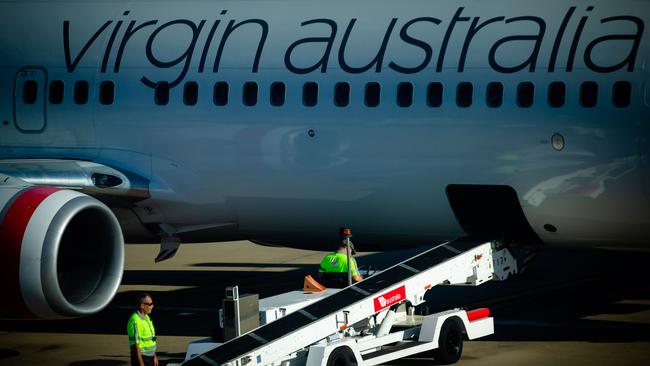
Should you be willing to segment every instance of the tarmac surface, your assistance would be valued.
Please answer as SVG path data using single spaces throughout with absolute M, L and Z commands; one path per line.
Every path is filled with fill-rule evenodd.
M 433 312 L 453 307 L 489 307 L 495 319 L 495 335 L 465 343 L 463 355 L 458 364 L 463 366 L 520 365 L 650 365 L 650 285 L 648 278 L 650 251 L 625 251 L 540 248 L 534 262 L 521 274 L 505 282 L 492 282 L 476 287 L 437 286 L 427 294 L 428 303 L 417 312 Z M 182 361 L 188 342 L 214 334 L 218 311 L 226 286 L 239 285 L 241 293 L 258 293 L 262 298 L 302 287 L 303 276 L 316 271 L 324 252 L 258 246 L 246 241 L 224 243 L 183 245 L 176 257 L 158 264 L 152 262 L 159 248 L 155 245 L 127 244 L 126 270 L 119 292 L 108 308 L 97 315 L 81 319 L 50 321 L 0 321 L 0 365 L 21 365 L 116 366 L 129 364 L 128 347 L 125 329 L 134 295 L 142 290 L 151 293 L 155 304 L 152 316 L 158 335 L 159 357 L 163 363 Z M 407 250 L 377 253 L 361 253 L 358 257 L 359 266 L 370 264 L 384 268 L 426 249 L 422 247 Z M 390 363 L 402 366 L 436 364 L 424 355 Z

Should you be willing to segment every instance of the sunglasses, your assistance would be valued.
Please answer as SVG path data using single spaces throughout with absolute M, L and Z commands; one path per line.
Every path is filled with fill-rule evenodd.
M 153 306 L 153 302 L 149 303 L 141 303 L 147 306 Z

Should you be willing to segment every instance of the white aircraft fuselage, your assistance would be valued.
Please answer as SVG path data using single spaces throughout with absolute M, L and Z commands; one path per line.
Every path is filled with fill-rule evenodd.
M 470 234 L 501 233 L 515 226 L 527 239 L 575 245 L 643 245 L 650 240 L 650 170 L 648 163 L 650 128 L 649 43 L 646 25 L 650 20 L 650 3 L 643 1 L 321 1 L 170 1 L 2 2 L 0 88 L 0 172 L 37 183 L 53 182 L 42 164 L 65 160 L 92 162 L 138 178 L 146 195 L 126 198 L 127 205 L 108 205 L 149 229 L 161 226 L 186 241 L 219 240 L 238 237 L 286 245 L 320 248 L 332 246 L 340 227 L 352 227 L 359 249 L 433 242 Z M 550 84 L 565 86 L 561 106 L 552 106 Z M 285 85 L 282 105 L 271 104 L 273 82 Z M 167 104 L 156 103 L 156 87 L 162 82 L 169 91 Z M 226 103 L 216 102 L 215 83 L 228 86 Z M 379 83 L 378 104 L 369 101 L 368 83 Z M 111 102 L 102 101 L 102 82 L 114 85 Z M 25 88 L 36 89 L 35 100 L 25 99 Z M 507 207 L 521 207 L 519 214 L 499 205 L 516 197 Z M 82 85 L 78 81 L 87 81 L 87 102 Z M 130 227 L 122 223 L 128 239 Z

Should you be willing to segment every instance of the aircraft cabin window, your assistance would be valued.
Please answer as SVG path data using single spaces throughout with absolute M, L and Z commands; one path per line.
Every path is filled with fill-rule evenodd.
M 380 100 L 381 88 L 379 83 L 375 82 L 370 82 L 366 84 L 365 91 L 365 105 L 368 107 L 378 107 Z
M 588 81 L 581 84 L 580 93 L 580 105 L 586 108 L 590 108 L 594 107 L 597 103 L 598 97 L 598 84 L 592 81 Z
M 335 85 L 334 102 L 337 107 L 344 107 L 349 104 L 350 94 L 350 84 L 346 82 L 340 82 Z
M 115 90 L 115 85 L 113 81 L 103 81 L 100 85 L 100 103 L 104 105 L 108 105 L 113 104 L 114 100 Z
M 218 106 L 224 106 L 228 103 L 229 89 L 229 83 L 221 81 L 215 83 L 214 87 L 214 91 L 213 100 L 214 104 Z
M 486 95 L 486 102 L 488 106 L 492 108 L 496 108 L 501 106 L 503 102 L 503 84 L 499 82 L 491 82 L 487 84 Z
M 631 100 L 631 83 L 627 81 L 619 81 L 614 84 L 612 92 L 612 101 L 615 107 L 622 108 L 629 107 Z
M 62 104 L 64 97 L 64 84 L 62 80 L 54 80 L 50 82 L 49 89 L 48 97 L 51 104 Z
M 534 84 L 531 82 L 520 82 L 517 88 L 517 106 L 524 108 L 528 108 L 532 106 L 534 101 Z
M 473 84 L 469 82 L 460 82 L 457 87 L 457 92 L 456 101 L 458 106 L 465 108 L 471 106 L 473 99 Z
M 36 103 L 38 95 L 38 83 L 34 80 L 26 80 L 23 85 L 22 97 L 23 103 L 28 104 L 32 104 Z
M 170 83 L 162 81 L 164 82 L 158 82 L 156 85 L 154 94 L 155 103 L 158 105 L 167 105 L 169 102 L 169 95 L 170 89 L 169 84 Z
M 273 82 L 271 85 L 270 101 L 272 106 L 282 106 L 285 102 L 286 91 L 286 87 L 285 83 L 281 82 Z
M 254 106 L 257 104 L 258 94 L 258 84 L 255 82 L 245 82 L 243 89 L 243 103 L 247 106 Z
M 183 102 L 185 105 L 192 106 L 196 105 L 198 101 L 198 97 L 199 87 L 197 82 L 191 81 L 185 82 L 183 93 Z
M 303 105 L 305 106 L 312 107 L 316 105 L 318 100 L 318 84 L 314 82 L 306 82 L 303 87 Z
M 427 90 L 427 105 L 434 108 L 442 106 L 443 96 L 443 87 L 442 83 L 438 82 L 433 82 L 428 85 Z
M 398 84 L 397 93 L 397 102 L 398 106 L 403 107 L 408 107 L 412 105 L 413 99 L 413 87 L 412 83 L 408 82 L 402 82 Z
M 558 108 L 564 106 L 565 102 L 566 94 L 566 87 L 565 83 L 560 81 L 556 81 L 549 84 L 548 95 L 548 102 L 551 107 Z
M 73 94 L 74 103 L 81 105 L 86 104 L 88 100 L 89 89 L 89 85 L 88 81 L 82 80 L 78 80 L 80 81 L 75 82 L 74 89 L 74 96 Z

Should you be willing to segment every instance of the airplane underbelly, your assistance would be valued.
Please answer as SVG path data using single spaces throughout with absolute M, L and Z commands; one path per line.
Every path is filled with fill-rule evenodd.
M 317 129 L 317 139 L 312 139 L 299 127 L 275 128 L 256 126 L 234 131 L 222 130 L 202 134 L 221 137 L 221 143 L 197 144 L 201 136 L 192 137 L 194 149 L 171 160 L 154 157 L 152 165 L 156 177 L 152 196 L 157 199 L 155 210 L 147 213 L 154 221 L 163 220 L 185 226 L 211 224 L 223 228 L 232 224 L 246 238 L 265 240 L 334 241 L 340 227 L 349 226 L 355 231 L 358 241 L 365 237 L 374 244 L 397 245 L 406 241 L 424 243 L 455 238 L 466 233 L 465 227 L 450 205 L 447 189 L 452 184 L 478 185 L 495 184 L 513 188 L 521 206 L 525 219 L 543 242 L 569 244 L 602 242 L 647 243 L 648 207 L 637 198 L 644 193 L 641 175 L 648 172 L 639 164 L 638 149 L 619 141 L 628 141 L 630 132 L 624 135 L 613 135 L 615 143 L 602 155 L 587 154 L 603 143 L 601 136 L 581 128 L 565 129 L 562 124 L 537 128 L 491 127 L 470 136 L 460 133 L 464 128 L 457 123 L 452 127 L 439 126 L 434 132 L 420 128 L 358 130 L 351 126 L 343 136 L 336 130 Z M 553 131 L 562 131 L 570 143 L 564 151 L 554 151 L 549 141 Z M 231 143 L 226 136 L 238 136 L 243 133 L 258 137 L 248 145 Z M 455 141 L 462 136 L 465 145 L 474 147 L 469 153 L 461 151 Z M 495 154 L 491 141 L 506 141 Z M 485 207 L 473 209 L 489 215 L 495 211 Z M 155 138 L 158 146 L 167 146 L 163 138 Z M 464 212 L 473 211 L 471 204 Z
M 537 206 L 525 205 L 524 210 L 528 219 L 543 242 L 548 244 L 577 245 L 593 245 L 597 244 L 638 247 L 650 243 L 650 233 L 648 229 L 650 216 L 646 199 L 641 199 L 643 190 L 639 174 L 635 174 L 628 179 L 615 182 L 610 182 L 605 186 L 597 186 L 585 187 L 579 191 L 553 195 L 549 194 L 541 205 Z M 638 192 L 638 195 L 630 195 L 629 192 Z
M 542 241 L 548 244 L 573 245 L 595 245 L 645 247 L 650 243 L 650 232 L 647 228 L 650 223 L 650 208 L 648 192 L 648 172 L 647 157 L 635 152 L 628 156 L 598 160 L 597 164 L 581 164 L 578 169 L 560 169 L 522 194 L 522 207 L 531 225 Z

